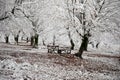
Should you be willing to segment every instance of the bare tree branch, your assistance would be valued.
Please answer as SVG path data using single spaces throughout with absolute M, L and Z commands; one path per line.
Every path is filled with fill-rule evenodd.
M 7 17 L 0 18 L 0 21 L 2 21 L 8 18 L 9 18 L 9 16 L 5 16 Z
M 103 0 L 102 4 L 101 4 L 99 9 L 98 12 L 99 13 L 100 13 L 102 9 L 105 2 L 105 0 Z

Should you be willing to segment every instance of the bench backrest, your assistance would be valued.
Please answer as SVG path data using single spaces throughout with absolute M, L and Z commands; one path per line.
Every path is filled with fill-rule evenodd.
M 59 49 L 59 46 L 55 45 L 47 45 L 47 49 Z

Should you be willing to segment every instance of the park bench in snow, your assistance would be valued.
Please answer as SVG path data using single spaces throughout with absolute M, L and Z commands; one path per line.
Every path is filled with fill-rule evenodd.
M 47 45 L 48 53 L 58 53 L 59 47 L 58 45 Z
M 59 47 L 58 53 L 61 54 L 61 53 L 65 53 L 70 54 L 71 52 L 71 48 L 69 47 Z
M 71 48 L 69 47 L 60 47 L 57 45 L 47 45 L 48 53 L 60 53 L 58 54 L 65 53 L 70 54 L 71 52 Z

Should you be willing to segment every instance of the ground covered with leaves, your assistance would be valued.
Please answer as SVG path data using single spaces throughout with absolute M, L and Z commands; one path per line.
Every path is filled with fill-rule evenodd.
M 14 45 L 10 44 L 0 43 L 0 80 L 120 80 L 120 54 L 110 53 L 84 52 L 83 56 L 84 60 L 83 58 L 82 60 L 76 57 L 72 54 L 60 54 L 52 53 L 47 53 L 47 49 L 45 47 L 38 49 L 34 49 L 30 46 L 26 44 L 22 43 L 21 43 L 18 45 Z

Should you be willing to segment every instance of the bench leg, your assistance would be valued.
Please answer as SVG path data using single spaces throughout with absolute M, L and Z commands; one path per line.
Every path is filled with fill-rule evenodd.
M 60 50 L 58 50 L 58 54 L 61 54 L 62 51 Z

